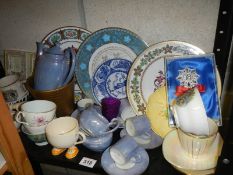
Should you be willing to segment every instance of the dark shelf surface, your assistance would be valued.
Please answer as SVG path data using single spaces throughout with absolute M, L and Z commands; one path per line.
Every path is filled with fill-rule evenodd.
M 79 150 L 79 154 L 74 158 L 69 160 L 65 158 L 65 153 L 60 154 L 62 155 L 56 156 L 52 156 L 51 153 L 52 146 L 50 144 L 43 146 L 39 146 L 35 145 L 32 141 L 27 138 L 27 136 L 20 132 L 20 136 L 23 143 L 25 147 L 25 149 L 32 163 L 32 165 L 37 175 L 38 174 L 39 175 L 38 171 L 39 167 L 34 167 L 40 165 L 40 163 L 48 164 L 73 169 L 75 169 L 86 172 L 91 172 L 99 174 L 106 174 L 104 170 L 102 169 L 101 164 L 101 159 L 102 153 L 100 153 L 94 152 L 88 149 L 81 145 L 78 146 Z M 176 170 L 167 162 L 163 156 L 162 151 L 162 146 L 159 147 L 151 150 L 147 150 L 150 159 L 150 163 L 147 169 L 143 174 L 144 175 L 155 175 L 153 174 L 162 175 L 177 175 L 181 174 Z M 86 157 L 97 160 L 97 162 L 93 168 L 89 168 L 81 165 L 79 165 L 79 163 L 83 157 Z M 119 138 L 119 131 L 118 131 L 114 133 L 114 138 L 112 144 L 114 144 Z

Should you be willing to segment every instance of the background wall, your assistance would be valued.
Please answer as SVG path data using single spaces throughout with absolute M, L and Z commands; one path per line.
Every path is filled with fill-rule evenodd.
M 83 26 L 83 19 L 82 15 L 83 13 L 82 0 L 44 0 L 40 1 L 36 0 L 1 0 L 0 3 L 0 50 L 9 49 L 20 49 L 30 51 L 35 51 L 36 46 L 35 42 L 40 40 L 48 33 L 52 30 L 61 26 L 74 25 Z
M 35 51 L 35 42 L 40 40 L 52 30 L 61 26 L 74 25 L 86 28 L 92 32 L 105 27 L 113 26 L 126 28 L 136 33 L 149 44 L 167 40 L 180 40 L 188 42 L 201 48 L 207 52 L 211 52 L 213 48 L 217 19 L 220 0 L 45 0 L 41 1 L 35 0 L 0 0 L 0 50 L 9 49 L 20 49 L 30 51 Z
M 166 40 L 180 40 L 188 42 L 201 48 L 206 52 L 211 52 L 213 48 L 218 12 L 220 0 L 145 0 L 99 0 L 95 1 L 89 0 L 84 0 L 85 13 L 87 26 L 89 30 L 93 31 L 108 26 L 117 26 L 127 28 L 141 36 L 148 44 L 152 44 L 158 42 Z

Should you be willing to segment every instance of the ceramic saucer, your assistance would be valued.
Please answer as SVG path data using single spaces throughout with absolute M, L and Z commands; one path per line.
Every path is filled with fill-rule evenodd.
M 148 134 L 150 134 L 143 137 L 138 137 L 140 136 L 133 137 L 138 144 L 142 147 L 146 149 L 153 149 L 160 146 L 162 144 L 163 140 L 161 137 L 156 134 L 151 130 L 150 130 Z M 120 133 L 120 137 L 122 137 L 126 135 L 127 134 L 128 134 L 126 130 L 127 129 L 122 129 Z
M 215 168 L 210 169 L 206 170 L 190 170 L 179 168 L 173 165 L 174 168 L 183 173 L 189 175 L 213 175 L 215 172 Z
M 162 148 L 163 150 L 163 154 L 166 160 L 174 166 L 181 170 L 190 171 L 199 170 L 197 171 L 204 170 L 209 170 L 215 168 L 217 164 L 218 156 L 220 155 L 223 143 L 222 136 L 218 133 L 215 140 L 213 144 L 210 148 L 207 154 L 201 155 L 198 159 L 194 159 L 187 155 L 186 153 L 181 146 L 178 136 L 177 132 L 178 131 L 174 130 L 170 132 L 169 132 L 165 138 L 163 144 Z
M 102 155 L 101 160 L 101 164 L 105 172 L 106 172 L 110 175 L 121 175 L 125 174 L 130 175 L 139 175 L 143 173 L 147 168 L 149 164 L 149 157 L 147 153 L 143 148 L 139 147 L 136 153 L 137 155 L 138 153 L 141 157 L 141 161 L 136 163 L 135 164 L 132 168 L 128 169 L 121 169 L 117 167 L 114 161 L 111 157 L 109 152 L 109 148 L 105 150 L 103 154 Z

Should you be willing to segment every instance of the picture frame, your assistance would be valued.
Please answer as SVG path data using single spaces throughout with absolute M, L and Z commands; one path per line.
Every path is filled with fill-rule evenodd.
M 17 74 L 19 75 L 21 81 L 25 82 L 27 78 L 31 76 L 33 74 L 35 62 L 36 54 L 33 52 L 24 51 L 18 50 L 4 50 L 4 66 L 6 75 Z

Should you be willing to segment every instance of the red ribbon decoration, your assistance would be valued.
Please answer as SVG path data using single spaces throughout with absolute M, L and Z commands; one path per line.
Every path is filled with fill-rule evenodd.
M 183 94 L 187 91 L 193 88 L 189 88 L 182 86 L 177 86 L 176 89 L 176 96 L 179 96 Z M 196 88 L 200 91 L 198 92 L 202 92 L 201 93 L 205 92 L 206 89 L 204 85 L 198 84 L 194 87 L 198 87 Z

